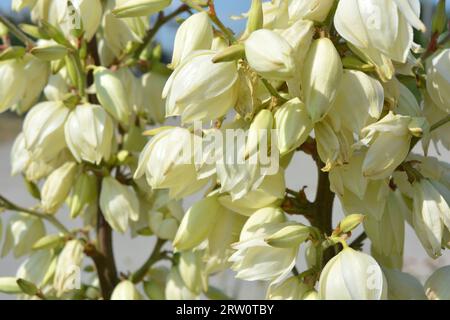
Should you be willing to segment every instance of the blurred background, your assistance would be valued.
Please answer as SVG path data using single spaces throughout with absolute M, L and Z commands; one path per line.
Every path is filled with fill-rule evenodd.
M 27 193 L 21 177 L 11 177 L 10 152 L 14 139 L 21 130 L 22 119 L 10 113 L 0 114 L 0 193 L 15 202 L 24 206 L 36 204 Z M 442 257 L 436 261 L 432 261 L 426 254 L 411 228 L 407 226 L 404 271 L 412 274 L 424 282 L 434 269 L 446 265 L 450 265 L 450 252 L 446 251 Z M 132 239 L 128 236 L 116 235 L 114 239 L 114 249 L 119 271 L 124 272 L 132 271 L 140 267 L 152 250 L 153 242 L 150 238 L 143 237 Z M 297 189 L 307 185 L 306 193 L 310 199 L 314 199 L 315 195 L 317 177 L 315 164 L 309 157 L 301 153 L 297 153 L 286 174 L 288 188 Z M 236 298 L 255 299 L 264 299 L 265 292 L 264 283 L 244 282 L 234 279 L 232 272 L 225 272 L 212 278 L 213 285 L 222 289 L 228 295 Z M 223 22 L 237 33 L 242 32 L 245 27 L 245 20 L 234 20 L 230 17 L 247 11 L 250 5 L 251 0 L 215 0 L 217 12 Z M 177 22 L 166 25 L 159 33 L 156 40 L 162 44 L 166 58 L 171 56 Z M 15 259 L 10 255 L 0 259 L 0 277 L 9 276 L 14 276 L 23 259 Z M 27 21 L 29 17 L 26 11 L 19 14 L 10 11 L 10 0 L 0 0 L 0 12 L 17 22 Z M 436 0 L 421 0 L 422 8 L 422 19 L 429 27 Z M 67 225 L 73 228 L 78 227 L 77 223 L 69 219 L 67 213 L 63 211 L 58 214 L 58 218 Z M 339 201 L 335 201 L 334 225 L 338 223 L 342 217 L 342 211 Z M 442 147 L 439 150 L 439 158 L 446 161 L 450 161 L 450 153 Z M 297 267 L 301 270 L 305 269 L 303 262 L 304 253 L 302 249 L 299 254 L 300 258 Z M 185 201 L 184 205 L 187 209 L 196 198 L 192 197 Z M 7 221 L 9 213 L 3 213 L 2 217 L 3 223 Z M 14 299 L 14 297 L 0 294 L 0 299 Z M 172 6 L 177 8 L 180 1 L 174 0 Z M 438 155 L 437 149 L 432 148 L 431 155 Z M 364 250 L 368 251 L 369 245 L 367 239 Z M 450 12 L 450 1 L 447 1 L 448 12 Z M 51 226 L 47 226 L 50 233 L 54 231 Z M 362 230 L 355 230 L 354 237 Z M 0 237 L 0 249 L 2 242 Z M 173 9 L 169 7 L 168 12 Z

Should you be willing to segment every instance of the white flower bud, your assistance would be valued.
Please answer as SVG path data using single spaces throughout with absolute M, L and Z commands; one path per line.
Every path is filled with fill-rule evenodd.
M 168 193 L 164 191 L 158 192 L 160 190 L 154 190 L 156 193 L 156 198 L 150 211 L 148 215 L 149 215 L 148 223 L 153 233 L 157 235 L 159 238 L 164 239 L 172 240 L 174 239 L 180 223 L 183 217 L 184 212 L 180 202 L 174 200 L 170 200 Z
M 18 294 L 22 293 L 22 291 L 18 285 L 17 282 L 18 279 L 13 277 L 0 277 L 0 291 L 1 293 L 10 294 Z
M 139 219 L 139 202 L 134 190 L 130 187 L 123 185 L 115 179 L 111 177 L 107 177 L 103 179 L 100 197 L 100 207 L 105 218 L 112 228 L 120 233 L 124 233 L 127 231 L 129 224 L 129 220 L 136 221 Z
M 166 98 L 166 116 L 174 116 L 181 115 L 183 122 L 191 122 L 197 120 L 212 120 L 220 117 L 227 113 L 230 108 L 234 106 L 238 96 L 237 90 L 238 78 L 237 66 L 235 62 L 212 63 L 212 58 L 216 55 L 214 51 L 205 51 L 199 51 L 189 56 L 173 73 L 167 82 L 163 92 L 163 98 Z
M 277 32 L 290 44 L 293 49 L 294 55 L 293 55 L 297 68 L 296 74 L 297 73 L 301 72 L 304 60 L 308 52 L 313 38 L 314 32 L 314 25 L 312 21 L 300 20 L 292 24 L 288 29 L 274 30 Z M 295 74 L 296 77 L 301 75 Z
M 144 95 L 144 104 L 145 108 L 144 112 L 146 112 L 153 121 L 157 123 L 164 123 L 165 119 L 165 102 L 162 98 L 162 93 L 168 77 L 155 71 L 151 71 L 151 72 L 144 74 L 141 79 Z
M 205 12 L 200 12 L 191 16 L 182 23 L 178 29 L 175 38 L 172 60 L 170 67 L 174 69 L 188 57 L 193 52 L 197 50 L 210 50 L 213 39 L 213 29 L 208 14 Z
M 46 213 L 56 213 L 56 212 L 66 200 L 73 185 L 77 171 L 77 166 L 75 162 L 68 162 L 53 172 L 47 179 L 43 186 L 41 194 L 42 198 L 41 202 L 43 209 Z
M 343 76 L 337 94 L 336 99 L 330 113 L 330 118 L 335 128 L 343 127 L 359 135 L 362 128 L 379 119 L 384 105 L 384 93 L 382 85 L 376 80 L 359 71 L 351 70 L 344 70 Z
M 261 29 L 252 33 L 245 42 L 245 52 L 249 65 L 258 73 L 265 78 L 272 80 L 286 80 L 293 77 L 296 69 L 294 51 L 290 44 L 280 35 L 273 31 L 265 29 Z
M 414 17 L 414 26 L 422 28 L 423 24 L 419 26 L 415 21 L 420 21 L 418 17 L 420 14 L 420 6 L 418 0 L 413 0 L 408 4 L 398 7 L 397 4 L 408 2 L 404 0 L 393 1 L 375 0 L 345 0 L 339 2 L 335 15 L 334 22 L 337 30 L 342 37 L 358 48 L 373 55 L 384 55 L 394 60 L 405 63 L 413 42 L 413 31 L 409 21 Z M 413 2 L 413 8 L 409 5 Z
M 47 84 L 44 90 L 44 94 L 48 101 L 63 101 L 67 93 L 69 93 L 70 88 L 70 84 L 67 73 L 67 69 L 63 68 L 56 74 L 50 76 Z
M 305 142 L 313 128 L 313 125 L 305 106 L 297 97 L 287 102 L 276 111 L 275 116 L 275 126 L 277 130 L 278 144 L 281 156 L 282 155 L 286 154 L 302 145 Z
M 40 159 L 44 160 L 44 161 L 52 159 L 66 147 L 66 143 L 64 137 L 64 124 L 68 115 L 69 111 L 61 102 L 42 102 L 32 108 L 25 118 L 23 127 L 23 131 L 27 148 L 30 152 L 33 160 Z
M 180 253 L 180 257 L 178 267 L 180 275 L 188 289 L 194 293 L 199 294 L 203 291 L 207 291 L 208 287 L 208 280 L 205 271 L 203 259 L 204 252 L 197 250 L 195 251 L 184 251 Z
M 389 192 L 389 187 L 385 180 L 377 180 L 375 181 L 368 181 L 365 191 L 366 192 L 361 195 L 356 194 L 345 187 L 343 196 L 339 196 L 344 210 L 347 215 L 357 212 L 364 212 L 366 215 L 371 216 L 380 221 L 385 209 L 385 205 Z
M 200 189 L 207 183 L 208 179 L 198 180 L 196 170 L 193 161 L 193 141 L 194 137 L 187 129 L 181 128 L 174 128 L 165 130 L 157 134 L 147 145 L 142 152 L 139 161 L 139 165 L 134 176 L 136 180 L 145 174 L 149 185 L 156 189 L 166 188 L 170 190 L 170 197 L 177 199 L 196 192 Z
M 50 14 L 56 14 L 57 20 L 52 24 L 59 26 L 63 31 L 65 36 L 69 38 L 73 36 L 73 32 L 82 30 L 84 33 L 84 38 L 89 41 L 95 35 L 100 24 L 103 11 L 101 0 L 76 0 L 74 1 L 57 1 L 56 8 L 56 12 L 50 12 Z
M 261 150 L 261 146 L 266 146 L 270 145 L 271 133 L 274 123 L 274 118 L 272 112 L 268 110 L 264 109 L 259 112 L 255 117 L 252 122 L 248 131 L 248 137 L 246 147 L 246 155 L 253 156 L 257 154 Z
M 165 296 L 167 300 L 193 300 L 198 298 L 198 296 L 187 288 L 180 275 L 178 268 L 174 267 L 173 266 L 168 276 L 165 291 Z
M 17 271 L 16 276 L 17 278 L 24 279 L 33 283 L 40 287 L 45 284 L 44 281 L 47 277 L 46 276 L 48 272 L 53 261 L 53 252 L 49 250 L 40 250 L 32 253 L 27 260 L 22 263 Z
M 109 160 L 111 153 L 112 143 L 114 132 L 114 128 L 113 121 L 101 106 L 88 104 L 79 105 L 71 112 L 65 125 L 65 139 L 70 150 L 78 162 L 85 161 L 95 164 L 100 164 L 102 160 Z
M 289 20 L 288 1 L 278 0 L 273 1 L 262 2 L 263 16 L 263 29 L 283 29 L 288 27 Z
M 113 14 L 120 18 L 131 17 L 135 17 L 146 16 L 151 15 L 166 8 L 171 4 L 172 0 L 129 0 L 127 1 L 120 1 L 119 3 L 113 11 Z
M 282 248 L 286 248 L 297 247 L 308 239 L 310 235 L 311 229 L 303 224 L 291 223 L 289 222 L 274 229 L 274 232 L 264 239 L 266 243 L 273 247 Z
M 445 49 L 429 60 L 427 64 L 427 90 L 434 103 L 443 111 L 450 114 L 450 79 L 448 74 L 450 67 L 450 49 Z
M 12 107 L 19 102 L 22 98 L 26 91 L 26 80 L 25 65 L 22 60 L 8 60 L 0 63 L 0 80 L 2 84 L 0 88 L 0 113 L 5 111 Z
M 362 166 L 364 159 L 365 154 L 360 153 L 356 153 L 349 159 L 348 163 L 342 166 L 338 166 L 331 169 L 329 173 L 329 177 L 332 191 L 340 196 L 345 196 L 345 191 L 346 189 L 360 198 L 363 198 L 366 192 L 368 182 L 366 178 L 362 175 Z
M 289 17 L 290 21 L 295 21 L 300 19 L 304 19 L 319 22 L 323 22 L 327 17 L 334 3 L 334 0 L 289 0 Z
M 220 207 L 217 197 L 214 196 L 203 199 L 195 203 L 186 213 L 182 220 L 172 245 L 179 250 L 188 250 L 194 248 L 206 239 L 215 223 Z
M 210 274 L 222 271 L 230 267 L 230 263 L 228 260 L 233 252 L 231 245 L 239 240 L 239 235 L 246 220 L 246 218 L 229 210 L 220 207 L 220 211 L 217 215 L 215 224 L 208 237 L 206 273 Z
M 269 300 L 301 300 L 304 295 L 311 289 L 305 284 L 297 277 L 293 276 L 276 285 L 270 285 L 267 291 L 266 298 Z
M 329 116 L 328 118 L 315 124 L 314 128 L 317 144 L 317 148 L 319 156 L 325 166 L 321 171 L 328 172 L 336 166 L 340 166 L 346 163 L 348 163 L 352 153 L 351 147 L 353 142 L 353 138 L 352 133 L 348 130 L 341 129 L 340 131 L 335 130 L 329 122 Z
M 433 300 L 450 300 L 450 289 L 448 285 L 450 278 L 450 266 L 445 266 L 435 271 L 427 280 L 425 284 L 425 288 L 428 299 Z
M 32 105 L 36 103 L 40 96 L 44 88 L 47 83 L 50 72 L 50 69 L 48 63 L 39 60 L 30 55 L 26 55 L 24 59 L 26 60 L 25 71 L 26 79 L 24 80 L 25 82 L 26 89 L 22 97 L 18 103 L 11 108 L 12 110 L 18 112 L 16 113 L 22 114 L 29 110 Z M 18 90 L 15 87 L 14 90 Z
M 56 291 L 57 297 L 60 297 L 66 292 L 77 289 L 80 289 L 81 283 L 81 267 L 84 254 L 84 246 L 80 240 L 75 239 L 68 241 L 59 255 L 57 261 L 53 283 L 53 286 Z
M 103 67 L 98 67 L 94 72 L 94 74 L 96 93 L 102 107 L 105 108 L 112 117 L 123 124 L 128 125 L 132 106 L 129 105 L 128 97 L 118 73 L 109 70 Z
M 441 255 L 441 247 L 443 236 L 444 228 L 450 229 L 450 209 L 446 200 L 428 179 L 422 179 L 413 183 L 414 196 L 413 201 L 413 226 L 419 239 L 429 255 L 433 258 L 436 258 Z
M 295 264 L 298 250 L 298 247 L 286 248 L 277 248 L 269 246 L 264 240 L 270 233 L 270 228 L 276 228 L 286 221 L 284 214 L 279 208 L 268 207 L 256 211 L 246 222 L 241 232 L 239 242 L 232 246 L 237 251 L 228 259 L 233 262 L 232 269 L 238 273 L 235 277 L 249 281 L 262 280 L 267 281 L 271 281 L 275 284 L 279 282 L 291 271 Z
M 419 0 L 394 0 L 399 9 L 399 10 L 405 17 L 409 24 L 413 26 L 414 28 L 423 32 L 427 31 L 426 30 L 426 27 L 422 21 L 420 19 L 420 4 Z
M 22 172 L 24 172 L 30 161 L 30 155 L 26 147 L 25 141 L 23 133 L 20 133 L 16 138 L 13 145 L 11 152 L 10 160 L 12 168 L 11 171 L 11 176 L 15 176 Z
M 99 42 L 99 46 L 101 50 L 100 53 L 103 53 L 102 57 L 102 64 L 108 65 L 104 62 L 108 61 L 107 56 L 111 54 L 118 58 L 126 49 L 130 43 L 141 43 L 142 41 L 137 33 L 127 22 L 138 25 L 143 23 L 137 18 L 121 19 L 117 18 L 109 12 L 105 14 L 103 21 L 104 37 L 104 41 Z M 110 57 L 111 63 L 114 58 L 115 57 Z
M 396 270 L 383 268 L 383 272 L 385 276 L 387 281 L 388 291 L 388 300 L 426 300 L 425 290 L 423 286 L 416 278 L 409 274 Z
M 54 171 L 60 167 L 68 161 L 72 162 L 74 160 L 69 150 L 65 148 L 56 155 L 51 160 L 45 161 L 42 159 L 31 159 L 31 160 L 26 167 L 25 172 L 26 179 L 29 181 L 36 182 L 36 184 L 40 180 L 47 177 Z
M 119 283 L 114 289 L 111 295 L 111 300 L 142 300 L 142 297 L 138 290 L 137 290 L 132 282 L 127 280 L 124 280 Z
M 1 256 L 4 257 L 12 250 L 16 258 L 20 257 L 30 252 L 34 243 L 45 235 L 45 227 L 43 223 L 40 219 L 24 214 L 19 214 L 11 217 L 6 228 L 6 231 L 4 243 L 2 250 Z
M 284 175 L 284 170 L 280 170 L 277 174 L 265 176 L 263 181 L 257 189 L 249 191 L 246 195 L 241 198 L 233 200 L 230 195 L 221 195 L 219 198 L 219 202 L 225 207 L 244 216 L 250 216 L 259 209 L 270 206 L 284 198 L 286 187 Z
M 387 257 L 392 256 L 399 256 L 403 255 L 403 251 L 405 238 L 405 225 L 403 213 L 409 210 L 402 195 L 398 189 L 395 191 L 390 191 L 384 212 L 380 219 L 371 215 L 367 215 L 364 224 L 365 230 L 372 243 L 372 248 L 377 252 L 379 256 L 383 256 Z M 393 265 L 389 266 L 383 263 L 382 264 L 383 266 L 390 267 L 400 268 L 403 266 Z
M 330 300 L 381 300 L 387 298 L 387 285 L 381 268 L 373 258 L 365 253 L 359 252 L 347 247 L 328 262 L 322 271 L 319 282 L 319 294 L 321 299 Z
M 323 119 L 331 108 L 341 81 L 343 70 L 342 63 L 339 54 L 331 41 L 327 38 L 321 38 L 313 42 L 304 64 L 302 79 L 302 85 L 305 103 L 311 118 L 314 123 Z
M 412 135 L 421 134 L 425 129 L 415 127 L 415 121 L 422 121 L 422 118 L 412 118 L 407 116 L 395 115 L 391 112 L 379 121 L 366 127 L 362 131 L 364 138 L 361 142 L 366 145 L 370 145 L 362 168 L 364 176 L 370 179 L 382 179 L 390 176 L 393 172 L 404 160 L 409 152 Z

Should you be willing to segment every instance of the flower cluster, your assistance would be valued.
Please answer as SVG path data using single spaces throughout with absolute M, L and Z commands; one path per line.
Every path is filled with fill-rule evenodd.
M 252 0 L 249 11 L 241 16 L 248 21 L 244 32 L 238 37 L 217 18 L 213 1 L 190 0 L 167 16 L 161 12 L 150 25 L 148 17 L 170 6 L 171 0 L 139 0 L 13 1 L 14 11 L 29 7 L 34 25 L 24 25 L 19 29 L 5 20 L 4 40 L 12 33 L 25 43 L 23 47 L 4 44 L 0 52 L 0 112 L 10 110 L 25 115 L 22 133 L 16 138 L 11 155 L 12 174 L 21 175 L 39 205 L 27 210 L 0 196 L 0 208 L 20 212 L 10 217 L 2 256 L 12 250 L 16 256 L 29 255 L 14 278 L 0 278 L 0 292 L 21 292 L 34 297 L 129 299 L 166 299 L 191 299 L 218 296 L 217 290 L 209 285 L 209 277 L 230 268 L 238 279 L 267 282 L 267 299 L 450 299 L 449 290 L 441 285 L 450 278 L 447 266 L 433 274 L 424 286 L 402 270 L 406 222 L 412 226 L 428 255 L 436 260 L 450 244 L 450 166 L 442 160 L 427 155 L 431 142 L 438 148 L 450 149 L 450 53 L 444 6 L 438 5 L 429 46 L 423 48 L 413 41 L 414 29 L 424 33 L 419 0 L 275 0 L 266 2 Z M 153 253 L 143 267 L 119 280 L 112 250 L 111 231 L 157 238 Z M 303 190 L 295 191 L 287 187 L 284 175 L 297 151 L 311 155 L 319 170 L 317 197 L 311 202 Z M 171 62 L 164 65 L 160 47 L 152 39 L 163 24 L 181 13 L 189 13 L 177 30 Z M 82 228 L 67 230 L 56 217 L 66 203 L 72 219 L 83 218 Z M 346 217 L 333 229 L 332 209 L 335 196 L 340 202 Z M 91 258 L 97 272 L 87 281 L 79 277 L 86 259 Z M 299 247 L 306 247 L 307 270 L 297 271 Z M 181 202 L 185 197 L 203 194 L 185 213 Z M 360 251 L 365 236 L 371 240 L 371 255 Z M 346 243 L 360 224 L 365 232 L 352 243 Z M 59 228 L 57 233 L 47 234 L 43 220 Z M 161 126 L 167 118 L 179 118 L 181 124 Z

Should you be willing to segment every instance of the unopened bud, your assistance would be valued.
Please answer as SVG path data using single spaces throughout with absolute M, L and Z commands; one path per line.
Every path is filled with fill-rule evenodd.
M 233 61 L 241 59 L 245 57 L 245 49 L 243 44 L 237 44 L 226 48 L 215 55 L 212 60 L 215 63 Z
M 20 288 L 17 283 L 17 279 L 13 277 L 0 277 L 0 291 L 1 293 L 10 294 L 17 294 L 22 292 Z
M 50 61 L 63 59 L 66 56 L 67 52 L 67 48 L 63 46 L 58 44 L 53 44 L 55 45 L 46 45 L 42 46 L 34 47 L 31 51 L 32 54 L 39 59 L 46 61 Z
M 447 23 L 446 2 L 446 0 L 439 0 L 439 3 L 437 4 L 435 13 L 433 17 L 432 24 L 432 31 L 433 33 L 437 33 L 439 34 L 445 31 Z
M 46 38 L 40 31 L 39 27 L 29 24 L 20 24 L 19 26 L 22 31 L 33 38 L 42 39 Z
M 48 22 L 42 19 L 41 23 L 41 27 L 40 31 L 45 37 L 49 38 L 62 45 L 67 47 L 71 47 L 71 45 L 62 32 L 57 28 Z
M 39 290 L 36 285 L 31 282 L 28 281 L 23 279 L 19 279 L 18 278 L 17 283 L 20 288 L 22 292 L 30 296 L 35 296 L 37 293 L 38 295 Z
M 340 222 L 339 227 L 339 231 L 342 233 L 347 233 L 351 231 L 360 225 L 363 221 L 365 217 L 364 215 L 360 214 L 351 214 L 346 217 Z
M 8 48 L 2 52 L 1 51 L 0 57 L 0 61 L 5 61 L 5 60 L 21 58 L 25 55 L 26 51 L 24 47 L 14 46 Z
M 252 0 L 252 2 L 250 10 L 248 13 L 248 17 L 246 31 L 247 34 L 250 34 L 255 31 L 263 28 L 264 17 L 263 16 L 262 1 L 260 0 Z
M 73 218 L 77 217 L 87 205 L 91 204 L 97 197 L 97 180 L 95 176 L 87 173 L 83 173 L 83 174 L 79 176 L 74 186 L 70 202 L 70 216 Z
M 170 5 L 172 0 L 130 0 L 116 7 L 112 12 L 115 16 L 119 18 L 148 16 L 162 10 Z
M 299 224 L 294 225 L 289 225 L 276 232 L 265 239 L 266 243 L 273 247 L 284 248 L 288 248 L 295 247 L 299 245 L 307 240 L 310 234 L 310 228 L 306 226 Z
M 35 251 L 36 250 L 48 249 L 56 247 L 64 242 L 64 236 L 60 234 L 50 234 L 52 235 L 47 235 L 38 240 L 32 247 Z

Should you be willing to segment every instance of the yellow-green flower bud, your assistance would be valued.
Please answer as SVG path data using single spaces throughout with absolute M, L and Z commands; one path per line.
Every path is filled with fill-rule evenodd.
M 358 227 L 363 221 L 365 217 L 364 215 L 360 214 L 351 214 L 346 217 L 341 221 L 339 225 L 339 229 L 341 233 L 347 233 Z
M 319 121 L 324 118 L 332 106 L 336 96 L 341 80 L 343 72 L 343 68 L 340 56 L 331 40 L 327 38 L 321 38 L 313 42 L 306 58 L 303 69 L 302 82 L 302 87 L 306 106 L 311 118 L 314 123 Z
M 275 116 L 275 126 L 277 131 L 278 145 L 281 155 L 286 154 L 302 145 L 306 140 L 313 129 L 313 125 L 305 106 L 297 97 L 287 102 L 276 111 Z
M 310 235 L 310 228 L 304 225 L 300 224 L 292 224 L 294 225 L 281 226 L 281 229 L 270 235 L 271 236 L 266 237 L 265 242 L 271 246 L 279 248 L 284 248 L 297 247 L 308 239 Z
M 208 197 L 201 200 L 194 204 L 186 213 L 182 220 L 174 240 L 173 245 L 177 250 L 188 250 L 194 248 L 206 239 L 215 223 L 220 206 L 217 197 Z
M 79 214 L 97 198 L 97 180 L 95 176 L 91 174 L 87 173 L 82 173 L 77 179 L 73 188 L 71 196 L 69 205 L 70 211 L 70 216 L 75 219 Z
M 50 214 L 56 213 L 68 196 L 71 189 L 72 189 L 76 174 L 77 170 L 77 166 L 75 162 L 68 162 L 62 166 L 52 173 L 47 179 L 42 189 L 42 199 L 41 203 L 44 211 Z
M 125 233 L 129 225 L 129 220 L 138 221 L 139 217 L 139 202 L 135 191 L 130 187 L 123 185 L 115 179 L 111 177 L 107 177 L 103 179 L 100 197 L 100 207 L 106 220 L 113 229 L 121 233 Z

